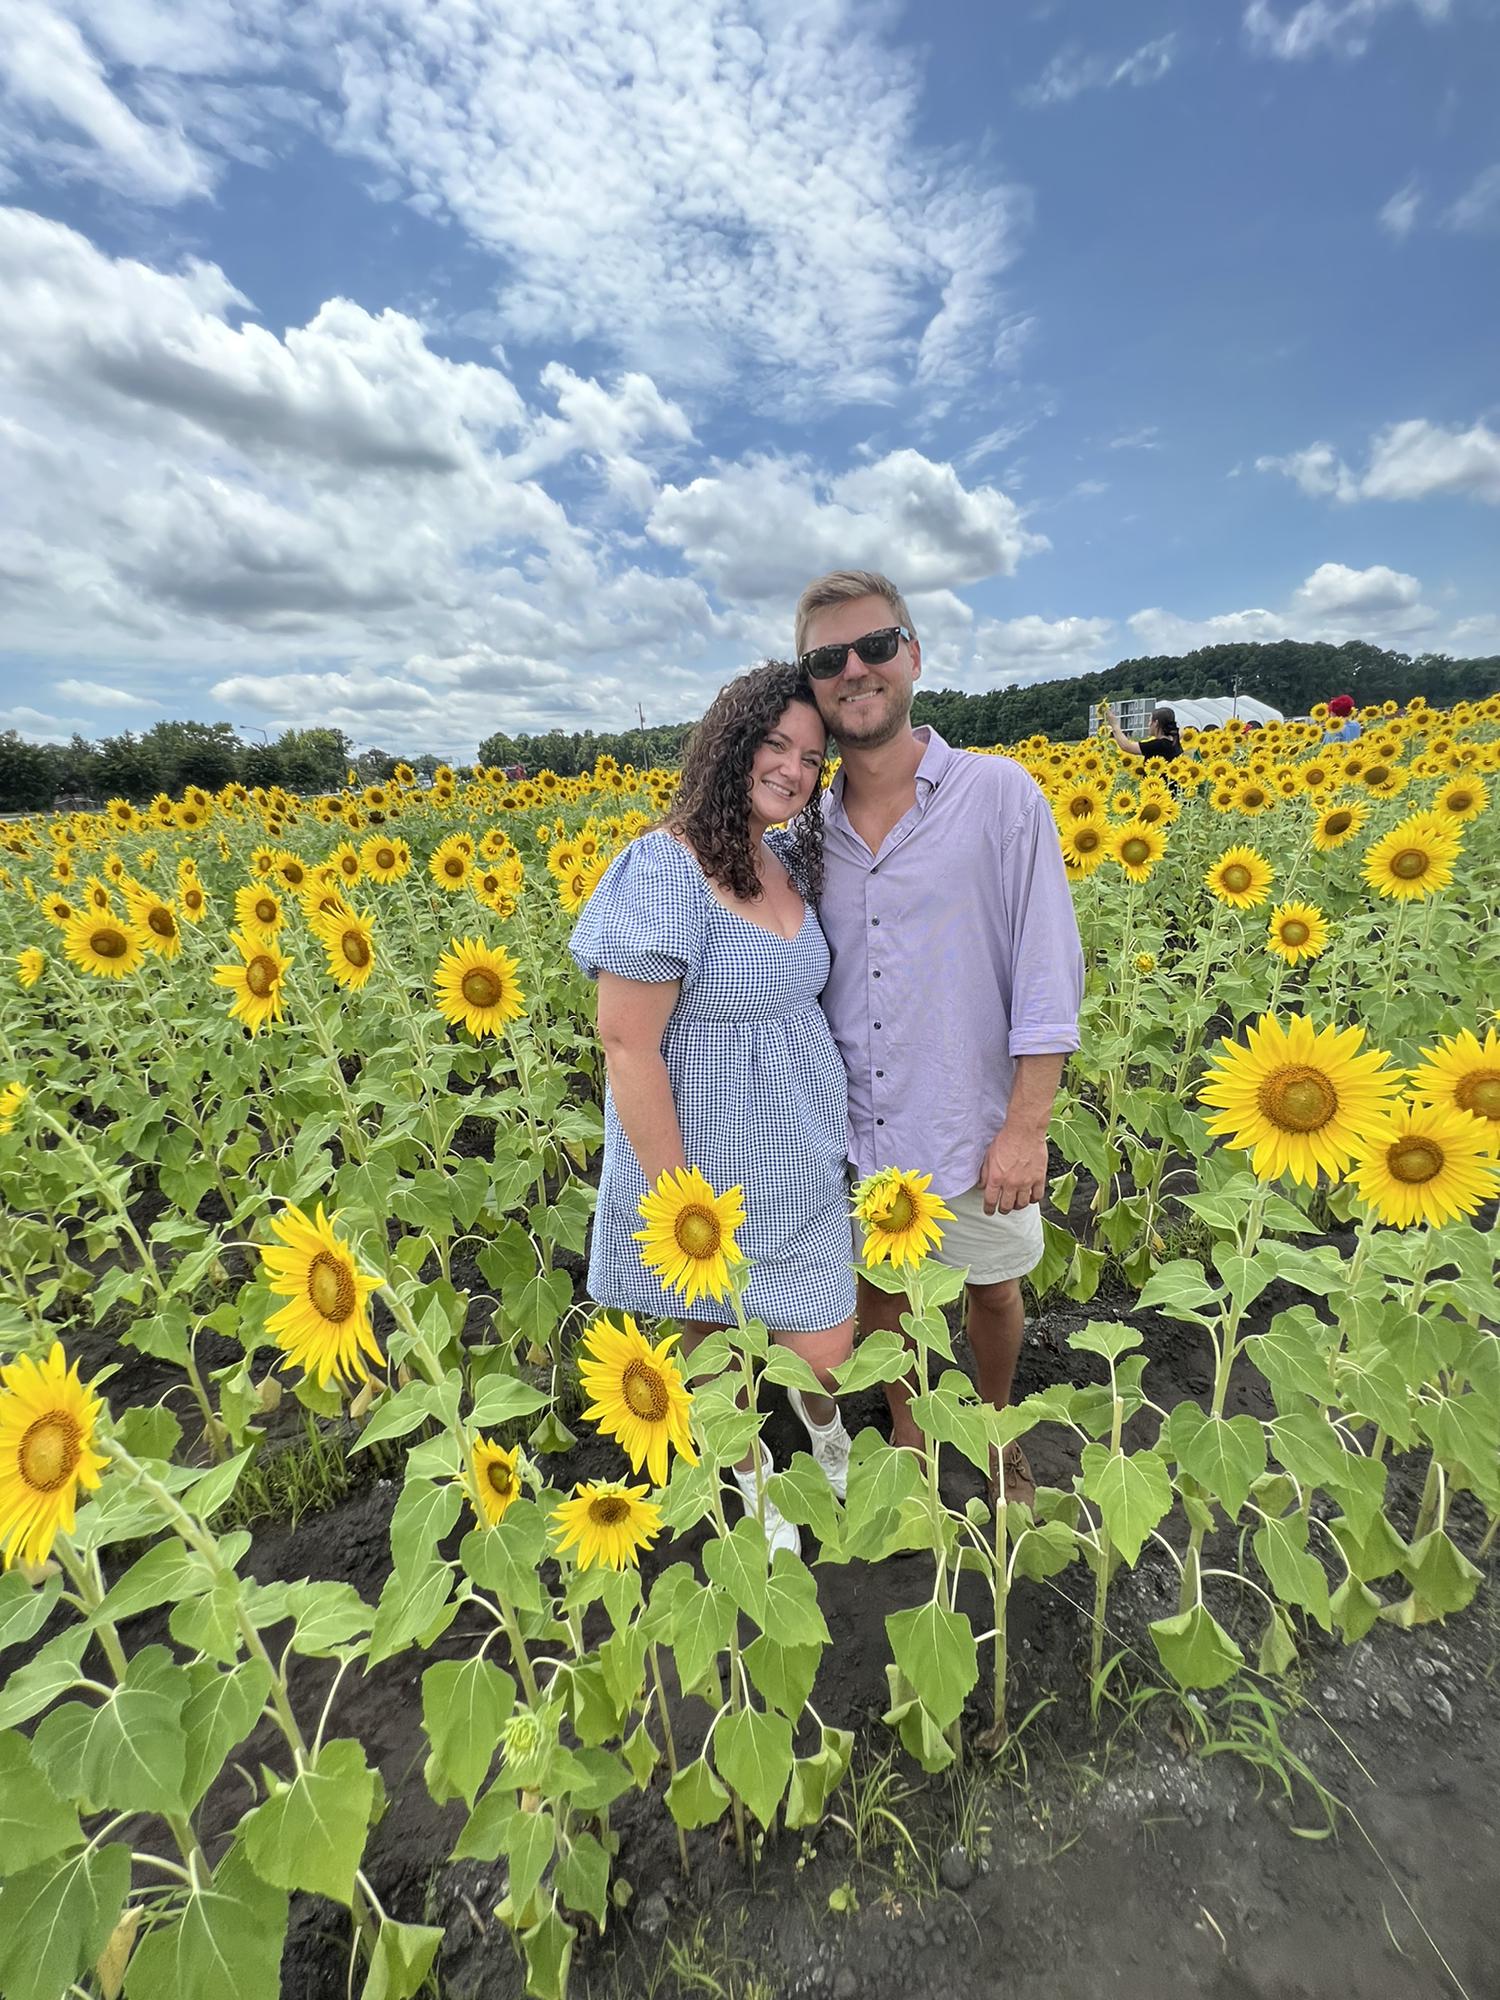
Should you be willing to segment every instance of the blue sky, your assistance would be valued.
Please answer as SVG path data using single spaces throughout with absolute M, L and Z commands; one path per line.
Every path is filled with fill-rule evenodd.
M 105 734 L 174 714 L 262 730 L 333 721 L 359 744 L 467 757 L 488 731 L 687 718 L 736 667 L 789 647 L 791 603 L 811 573 L 843 563 L 886 568 L 909 593 L 932 683 L 984 690 L 1229 638 L 1364 638 L 1413 652 L 1500 653 L 1500 148 L 1493 115 L 1500 0 L 1007 0 L 871 6 L 832 0 L 557 0 L 32 0 L 0 37 L 0 725 L 37 737 Z

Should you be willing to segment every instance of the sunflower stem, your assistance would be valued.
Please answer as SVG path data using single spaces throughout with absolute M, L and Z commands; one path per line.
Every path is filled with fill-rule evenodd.
M 89 1167 L 94 1192 L 114 1217 L 121 1231 L 130 1241 L 135 1249 L 143 1271 L 159 1301 L 165 1300 L 166 1291 L 154 1259 L 110 1181 L 100 1170 L 92 1154 L 58 1119 L 38 1105 L 35 1113 L 42 1123 L 73 1150 Z
M 661 1672 L 658 1645 L 653 1642 L 649 1648 L 654 1692 L 663 1731 L 666 1757 L 670 1779 L 675 1781 L 679 1770 L 674 1733 Z M 680 1863 L 684 1878 L 690 1877 L 691 1870 L 685 1832 L 681 1825 L 674 1822 Z

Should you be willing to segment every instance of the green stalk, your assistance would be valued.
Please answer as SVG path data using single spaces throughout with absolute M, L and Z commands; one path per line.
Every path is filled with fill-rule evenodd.
M 675 1781 L 679 1770 L 674 1733 L 662 1678 L 657 1644 L 653 1642 L 649 1649 L 654 1692 L 663 1730 L 665 1750 L 670 1779 Z M 690 1877 L 691 1871 L 685 1832 L 681 1825 L 674 1821 L 680 1864 L 684 1878 Z

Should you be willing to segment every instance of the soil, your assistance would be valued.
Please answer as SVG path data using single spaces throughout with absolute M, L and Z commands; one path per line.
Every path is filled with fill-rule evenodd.
M 1201 1754 L 1230 1716 L 1217 1695 L 1190 1714 L 1165 1692 L 1090 1723 L 1084 1674 L 1092 1580 L 1077 1566 L 1046 1583 L 1019 1582 L 1011 1600 L 1011 1722 L 1032 1717 L 1001 1761 L 986 1760 L 976 1740 L 989 1718 L 975 1701 L 963 1773 L 931 1779 L 907 1761 L 884 1726 L 887 1613 L 927 1595 L 925 1557 L 820 1569 L 820 1598 L 834 1636 L 813 1697 L 826 1722 L 856 1731 L 859 1791 L 893 1816 L 872 1818 L 859 1852 L 845 1827 L 772 1837 L 747 1872 L 716 1829 L 690 1836 L 694 1876 L 681 1879 L 672 1827 L 659 1797 L 628 1794 L 613 1813 L 630 1899 L 602 1939 L 580 1937 L 572 1990 L 595 1997 L 698 1992 L 739 2000 L 801 1996 L 1063 2000 L 1108 1993 L 1129 2000 L 1495 2000 L 1500 1994 L 1500 1598 L 1492 1571 L 1472 1608 L 1447 1624 L 1404 1632 L 1382 1624 L 1351 1650 L 1307 1627 L 1298 1679 L 1279 1694 L 1281 1740 L 1314 1777 L 1286 1796 L 1276 1775 L 1237 1753 Z M 443 2000 L 508 2000 L 524 1991 L 518 1956 L 491 1912 L 505 1890 L 502 1867 L 448 1862 L 464 1808 L 433 1806 L 424 1783 L 418 1659 L 407 1655 L 343 1684 L 329 1728 L 358 1735 L 381 1770 L 390 1803 L 371 1835 L 364 1868 L 390 1915 L 446 1927 L 435 1971 Z M 1096 1363 L 1066 1347 L 1067 1333 L 1090 1318 L 1129 1318 L 1144 1334 L 1148 1389 L 1161 1404 L 1208 1392 L 1210 1363 L 1195 1334 L 1118 1295 L 1083 1306 L 1049 1298 L 1029 1326 L 1015 1393 L 1096 1376 Z M 345 1579 L 374 1603 L 389 1567 L 388 1525 L 399 1487 L 368 1476 L 340 1506 L 296 1525 L 260 1523 L 247 1564 L 259 1576 Z M 333 1904 L 296 1896 L 283 1966 L 285 2000 L 325 2000 L 347 1985 L 347 1916 Z M 1145 1624 L 1175 1608 L 1176 1574 L 1164 1553 L 1150 1554 L 1111 1586 L 1111 1632 L 1131 1648 L 1120 1693 L 1161 1683 Z M 1039 1481 L 1066 1486 L 1075 1468 L 1063 1438 L 1049 1428 L 1027 1441 Z M 614 1470 L 606 1446 L 588 1437 L 548 1466 L 553 1484 Z M 119 1350 L 130 1400 L 153 1400 L 174 1371 Z M 780 1464 L 804 1440 L 774 1389 L 765 1434 Z M 1389 1505 L 1398 1528 L 1410 1532 L 1419 1482 L 1398 1462 Z M 1257 1632 L 1237 1592 L 1212 1606 L 1253 1658 Z M 947 1455 L 942 1480 L 950 1502 L 980 1490 L 978 1474 Z M 299 1661 L 298 1708 L 327 1688 L 331 1665 Z M 878 1390 L 845 1405 L 850 1430 L 885 1421 Z M 1256 1377 L 1246 1369 L 1229 1407 L 1272 1413 Z M 244 1804 L 241 1791 L 216 1830 L 212 1795 L 202 1831 L 212 1854 Z M 1453 1518 L 1463 1546 L 1476 1547 L 1483 1524 L 1461 1495 Z M 463 1620 L 437 1643 L 436 1657 L 469 1651 Z M 160 1635 L 150 1613 L 125 1632 L 132 1647 Z M 1285 1301 L 1276 1287 L 1257 1303 L 1257 1330 Z M 689 1700 L 680 1723 L 689 1741 L 707 1717 Z M 703 1531 L 673 1546 L 670 1559 L 694 1559 Z M 250 1769 L 271 1739 L 237 1753 Z

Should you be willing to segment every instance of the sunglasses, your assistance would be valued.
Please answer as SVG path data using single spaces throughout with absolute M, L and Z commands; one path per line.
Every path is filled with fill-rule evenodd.
M 894 658 L 900 641 L 911 642 L 913 635 L 904 627 L 897 625 L 870 632 L 853 641 L 820 646 L 802 654 L 798 661 L 799 668 L 813 680 L 831 680 L 843 671 L 851 649 L 861 662 L 870 666 L 886 663 Z

